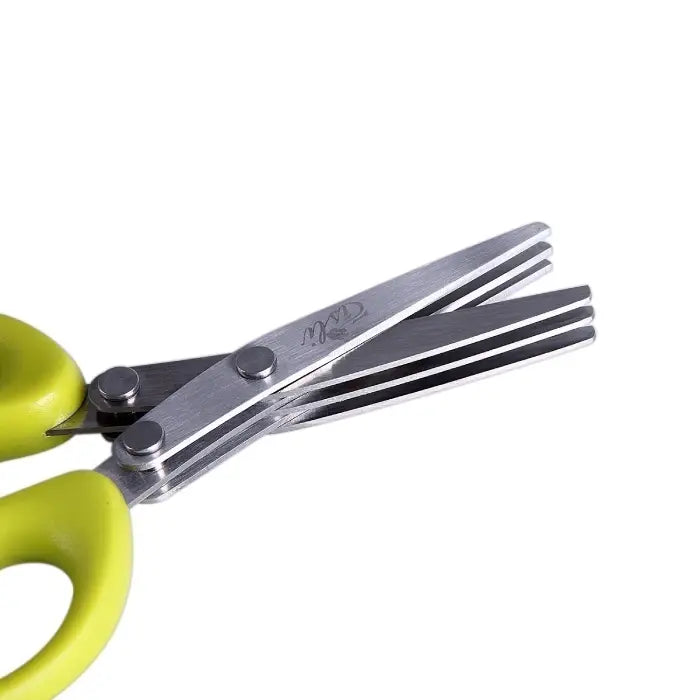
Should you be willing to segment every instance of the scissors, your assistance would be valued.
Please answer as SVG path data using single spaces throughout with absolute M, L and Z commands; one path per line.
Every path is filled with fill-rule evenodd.
M 0 568 L 28 562 L 44 562 L 62 569 L 73 582 L 74 594 L 68 613 L 57 633 L 31 660 L 0 680 L 0 697 L 4 700 L 42 700 L 57 696 L 91 664 L 112 635 L 126 602 L 132 567 L 131 507 L 168 498 L 228 458 L 265 435 L 310 426 L 480 378 L 591 343 L 595 337 L 590 288 L 583 286 L 510 299 L 506 298 L 551 269 L 548 226 L 533 223 L 481 242 L 285 325 L 229 354 L 132 367 L 112 367 L 86 385 L 78 366 L 60 346 L 38 330 L 14 318 L 0 315 L 0 461 L 51 449 L 76 434 L 99 433 L 111 440 L 111 455 L 94 470 L 69 472 L 0 499 Z

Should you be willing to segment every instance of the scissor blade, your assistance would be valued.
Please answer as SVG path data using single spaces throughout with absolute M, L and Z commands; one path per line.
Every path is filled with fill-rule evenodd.
M 480 296 L 475 298 L 469 305 L 474 306 L 492 303 L 506 299 L 551 271 L 553 266 L 550 260 L 542 260 L 519 274 L 509 279 L 505 282 L 489 290 Z
M 297 397 L 310 391 L 361 378 L 484 340 L 551 317 L 585 305 L 591 300 L 590 287 L 583 286 L 539 294 L 433 316 L 409 319 L 394 327 L 279 393 L 279 397 L 292 396 Z
M 484 378 L 500 372 L 554 356 L 563 352 L 585 346 L 593 342 L 595 335 L 593 327 L 587 326 L 565 332 L 507 352 L 437 374 L 431 375 L 375 392 L 332 404 L 292 414 L 287 422 L 279 426 L 277 433 L 300 427 L 305 427 L 356 414 L 420 396 L 449 387 Z
M 200 373 L 228 356 L 220 355 L 159 363 L 134 367 L 140 377 L 140 388 L 136 397 L 130 402 L 123 404 L 110 404 L 97 392 L 96 379 L 89 385 L 88 395 L 79 410 L 63 422 L 48 430 L 46 435 L 67 435 L 87 433 L 99 433 L 116 436 L 153 408 Z M 539 242 L 474 280 L 463 287 L 446 302 L 452 308 L 459 299 L 464 307 L 471 307 L 505 299 L 550 271 L 553 266 L 548 259 L 553 252 L 550 244 Z M 443 309 L 439 307 L 435 313 L 442 313 Z M 420 315 L 427 315 L 428 311 L 424 310 Z
M 424 356 L 415 361 L 394 366 L 327 386 L 321 390 L 312 388 L 298 399 L 273 396 L 218 427 L 207 436 L 208 450 L 203 449 L 195 443 L 173 457 L 170 465 L 179 473 L 169 481 L 167 487 L 149 496 L 148 501 L 154 502 L 169 496 L 207 471 L 226 454 L 233 454 L 264 435 L 285 430 L 333 404 L 349 406 L 349 399 L 365 396 L 373 392 L 380 403 L 386 390 L 402 384 L 415 384 L 416 380 L 445 372 L 529 345 L 590 323 L 593 317 L 592 307 L 568 308 L 587 295 L 561 295 L 560 301 L 567 310 L 552 316 L 526 325 L 511 324 L 506 331 L 492 334 L 487 333 L 478 341 L 456 346 L 446 352 Z M 502 319 L 508 315 L 500 313 Z
M 511 287 L 515 280 L 522 281 L 523 275 L 532 274 L 533 267 L 537 266 L 537 270 L 547 270 L 545 261 L 552 255 L 552 246 L 544 241 L 539 241 L 522 252 L 490 270 L 414 314 L 413 318 L 448 312 L 469 306 L 475 306 Z
M 280 407 L 279 413 L 291 413 L 298 409 L 317 408 L 386 389 L 424 377 L 445 372 L 458 367 L 485 359 L 591 323 L 595 314 L 591 306 L 574 309 L 529 325 L 486 337 L 481 340 L 410 362 L 356 377 L 306 393 L 299 398 Z
M 138 469 L 148 469 L 168 458 L 216 427 L 249 407 L 386 330 L 545 238 L 550 231 L 546 225 L 535 223 L 496 237 L 402 275 L 277 329 L 255 340 L 252 345 L 264 347 L 266 355 L 276 359 L 276 369 L 263 381 L 252 381 L 236 369 L 237 352 L 207 369 L 151 410 L 147 420 L 157 424 L 162 435 L 158 455 L 135 455 L 126 450 L 121 441 L 115 442 L 113 452 L 117 462 Z M 125 432 L 139 434 L 139 428 L 133 427 Z

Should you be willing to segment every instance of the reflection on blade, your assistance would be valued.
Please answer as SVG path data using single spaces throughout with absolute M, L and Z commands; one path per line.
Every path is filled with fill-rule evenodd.
M 551 317 L 582 306 L 590 301 L 591 293 L 589 286 L 580 286 L 506 301 L 427 317 L 410 319 L 401 323 L 342 357 L 330 365 L 324 367 L 287 388 L 280 396 L 299 396 L 313 390 L 373 374 L 424 358 L 478 342 L 486 339 Z
M 410 318 L 422 317 L 434 314 L 443 313 L 470 306 L 476 306 L 507 288 L 511 286 L 512 278 L 520 278 L 537 265 L 541 267 L 552 254 L 552 246 L 544 241 L 539 241 L 522 252 L 471 281 L 418 312 Z
M 592 306 L 575 309 L 524 327 L 515 329 L 437 354 L 369 374 L 353 377 L 341 382 L 308 393 L 278 409 L 278 413 L 290 413 L 309 408 L 318 408 L 396 386 L 435 374 L 443 373 L 469 363 L 474 363 L 495 355 L 500 354 L 591 323 L 594 315 Z
M 144 499 L 143 503 L 156 503 L 165 500 L 190 483 L 202 476 L 222 462 L 262 437 L 276 430 L 283 421 L 280 417 L 272 416 L 263 419 L 227 440 L 223 440 L 213 449 L 201 454 L 186 468 L 181 468 L 158 490 Z
M 85 433 L 99 433 L 116 436 L 192 378 L 227 356 L 219 355 L 133 367 L 140 376 L 140 389 L 135 399 L 123 405 L 109 405 L 110 412 L 99 412 L 92 401 L 96 395 L 96 379 L 90 385 L 90 397 L 86 397 L 81 408 L 64 422 L 47 431 L 47 435 L 65 435 Z M 464 306 L 473 306 L 504 299 L 551 270 L 551 263 L 546 259 L 551 253 L 551 245 L 540 242 L 461 288 L 455 298 L 460 298 Z
M 209 470 L 227 455 L 233 454 L 264 435 L 289 429 L 290 422 L 306 424 L 304 420 L 320 415 L 319 411 L 328 411 L 331 404 L 340 407 L 340 416 L 354 412 L 355 405 L 350 399 L 363 398 L 372 403 L 385 401 L 388 390 L 404 385 L 413 391 L 419 380 L 426 382 L 433 375 L 444 376 L 466 365 L 483 367 L 483 361 L 493 356 L 513 358 L 512 352 L 523 347 L 531 347 L 552 336 L 562 337 L 566 332 L 590 323 L 593 318 L 593 310 L 590 306 L 573 309 L 522 327 L 514 327 L 506 332 L 484 336 L 478 341 L 455 347 L 443 353 L 427 355 L 416 361 L 403 364 L 331 385 L 319 390 L 314 388 L 300 397 L 260 403 L 221 425 L 204 440 L 196 442 L 167 461 L 166 465 L 171 477 L 166 486 L 146 498 L 146 502 L 155 502 L 167 497 Z M 570 295 L 565 299 L 586 298 L 586 294 Z
M 551 271 L 553 266 L 550 260 L 542 260 L 523 272 L 511 278 L 507 282 L 497 286 L 472 301 L 469 306 L 474 306 L 492 303 L 506 299 L 533 282 Z
M 166 460 L 238 414 L 382 333 L 388 329 L 526 250 L 549 235 L 549 227 L 540 223 L 533 223 L 452 254 L 321 309 L 267 333 L 249 344 L 267 347 L 277 359 L 276 370 L 263 382 L 252 382 L 241 372 L 231 371 L 232 355 L 208 368 L 152 409 L 148 415 L 148 420 L 158 423 L 165 436 L 157 456 L 131 454 L 120 441 L 115 441 L 112 451 L 117 463 L 131 468 L 152 469 L 157 463 L 165 482 L 170 478 Z
M 499 372 L 552 356 L 559 353 L 587 345 L 595 339 L 595 330 L 588 325 L 546 339 L 441 373 L 435 374 L 375 392 L 320 408 L 308 410 L 292 416 L 287 424 L 280 427 L 279 432 L 332 420 L 415 397 L 451 386 L 487 377 Z
M 576 324 L 587 323 L 592 319 L 592 309 L 582 307 L 527 328 L 514 330 L 508 348 L 497 346 L 502 351 L 490 357 L 487 349 L 478 357 L 467 358 L 467 364 L 455 361 L 442 371 L 424 373 L 392 386 L 316 408 L 303 407 L 285 415 L 286 405 L 280 401 L 272 412 L 269 406 L 259 413 L 259 421 L 248 421 L 244 430 L 232 422 L 227 426 L 221 426 L 217 439 L 207 450 L 194 448 L 168 460 L 169 480 L 157 490 L 153 490 L 142 501 L 146 503 L 154 503 L 167 498 L 211 469 L 225 459 L 268 434 L 309 426 L 362 412 L 458 384 L 478 379 L 585 345 L 593 341 L 595 334 L 593 327 L 575 328 Z M 505 335 L 481 341 L 495 347 L 506 339 Z M 549 336 L 525 337 L 533 328 L 543 333 L 556 334 Z M 522 336 L 519 342 L 513 339 L 518 333 Z M 462 348 L 452 352 L 457 353 L 466 351 Z M 565 327 L 574 329 L 561 332 Z M 517 342 L 528 343 L 519 347 Z

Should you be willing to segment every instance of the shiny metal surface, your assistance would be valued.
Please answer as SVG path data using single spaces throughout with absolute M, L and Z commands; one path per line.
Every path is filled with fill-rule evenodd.
M 477 298 L 482 301 L 498 293 L 498 289 L 507 281 L 517 278 L 535 266 L 540 265 L 552 255 L 552 246 L 544 241 L 539 241 L 522 252 L 481 275 L 422 309 L 410 318 L 449 312 L 467 306 L 477 305 Z
M 98 390 L 101 396 L 109 402 L 123 402 L 128 400 L 135 396 L 139 388 L 139 375 L 133 368 L 121 366 L 117 366 L 109 369 L 97 377 L 96 384 Z
M 144 420 L 136 423 L 125 430 L 121 435 L 119 439 L 120 443 L 127 452 L 134 455 L 148 455 L 157 451 L 161 446 L 164 436 L 164 432 L 161 426 L 157 422 L 150 420 Z
M 288 417 L 273 416 L 264 419 L 233 437 L 218 443 L 215 448 L 205 453 L 200 454 L 197 459 L 193 461 L 187 469 L 182 469 L 163 486 L 142 501 L 145 503 L 158 503 L 169 498 L 182 489 L 240 451 L 259 439 L 278 430 L 280 426 L 288 422 Z
M 467 306 L 474 306 L 488 304 L 504 300 L 515 294 L 522 289 L 548 273 L 552 271 L 553 266 L 550 260 L 542 260 L 519 274 L 496 286 L 487 292 L 476 297 Z
M 487 336 L 480 340 L 420 359 L 396 366 L 390 366 L 374 373 L 357 376 L 321 389 L 315 389 L 279 408 L 277 414 L 282 415 L 296 412 L 301 409 L 315 409 L 387 389 L 433 375 L 448 372 L 453 369 L 497 355 L 591 323 L 594 316 L 592 306 L 575 309 L 531 325 L 516 328 L 495 336 Z
M 353 415 L 431 393 L 435 391 L 488 377 L 498 373 L 557 355 L 567 351 L 583 347 L 593 342 L 595 338 L 595 330 L 588 326 L 556 335 L 530 344 L 443 372 L 423 377 L 385 389 L 296 414 L 291 414 L 290 420 L 280 427 L 280 432 L 298 427 L 305 427 Z
M 139 375 L 139 387 L 138 392 L 129 403 L 121 406 L 112 404 L 103 397 L 98 386 L 99 377 L 92 381 L 88 388 L 88 399 L 96 411 L 107 413 L 144 413 L 155 407 L 176 390 L 213 365 L 226 358 L 229 354 L 221 354 L 212 356 L 137 366 L 131 368 Z M 66 424 L 62 424 L 53 429 L 54 433 L 62 428 Z
M 235 361 L 237 371 L 243 377 L 249 379 L 262 379 L 267 377 L 274 373 L 277 362 L 275 353 L 269 348 L 264 346 L 250 346 L 239 351 L 236 356 Z
M 551 247 L 540 241 L 549 231 L 542 225 L 531 225 L 453 255 L 279 329 L 255 342 L 269 347 L 279 362 L 274 374 L 257 380 L 241 377 L 240 353 L 218 358 L 178 389 L 175 384 L 205 358 L 182 362 L 183 373 L 171 373 L 160 388 L 169 395 L 125 434 L 134 429 L 162 414 L 178 439 L 169 441 L 166 429 L 162 449 L 148 456 L 130 456 L 121 441 L 116 441 L 113 456 L 97 468 L 116 482 L 130 505 L 167 498 L 233 454 L 266 435 L 306 425 L 312 425 L 480 378 L 587 344 L 596 336 L 589 324 L 593 317 L 589 288 L 581 287 L 499 303 L 491 303 L 549 270 Z M 93 418 L 105 421 L 92 399 L 72 425 L 85 428 Z M 109 420 L 128 422 L 140 414 L 133 412 L 113 413 Z M 270 359 L 254 370 L 249 374 L 268 371 Z M 173 363 L 163 363 L 160 369 L 166 376 Z M 133 401 L 142 399 L 143 386 Z
M 219 430 L 220 438 L 210 450 L 200 453 L 194 449 L 194 443 L 170 459 L 178 461 L 169 466 L 167 479 L 161 469 L 147 470 L 126 470 L 111 457 L 98 466 L 96 470 L 112 479 L 121 491 L 129 507 L 144 503 L 158 503 L 170 497 L 190 483 L 203 475 L 222 462 L 259 439 L 274 431 L 282 422 L 290 420 L 286 417 L 269 416 L 251 425 L 244 431 L 229 439 Z
M 380 336 L 338 361 L 331 370 L 323 367 L 311 376 L 318 381 L 300 382 L 281 393 L 255 404 L 242 413 L 233 417 L 164 462 L 160 468 L 163 479 L 163 486 L 142 498 L 147 502 L 158 502 L 208 471 L 227 454 L 236 452 L 262 436 L 308 423 L 312 425 L 324 418 L 350 415 L 358 410 L 357 399 L 364 398 L 363 411 L 375 403 L 384 404 L 388 391 L 408 384 L 413 388 L 396 395 L 408 399 L 414 391 L 423 391 L 426 383 L 432 381 L 435 388 L 450 386 L 455 380 L 430 380 L 435 374 L 448 376 L 468 364 L 483 365 L 484 360 L 525 347 L 590 323 L 594 317 L 592 307 L 582 306 L 590 300 L 590 288 L 580 287 L 512 300 L 498 304 L 411 321 L 413 332 L 400 333 L 388 343 Z M 367 354 L 343 367 L 343 362 L 362 350 Z M 503 369 L 509 368 L 509 361 L 498 365 Z M 412 346 L 417 338 L 421 344 Z
M 100 395 L 96 385 L 97 378 L 90 384 L 86 400 L 81 408 L 64 422 L 47 431 L 47 435 L 55 435 L 89 433 L 118 434 L 193 378 L 216 363 L 226 358 L 228 354 L 210 356 L 134 367 L 140 378 L 140 387 L 137 395 L 124 403 L 109 403 Z M 462 289 L 462 307 L 470 307 L 504 299 L 550 271 L 553 267 L 547 258 L 553 253 L 550 245 L 541 242 L 472 281 Z M 425 310 L 415 316 L 428 315 Z
M 594 317 L 591 306 L 568 309 L 562 313 L 522 327 L 514 326 L 500 334 L 487 335 L 479 341 L 416 361 L 369 374 L 321 389 L 307 392 L 297 399 L 281 400 L 265 405 L 265 401 L 248 410 L 249 414 L 241 431 L 236 417 L 218 428 L 211 448 L 198 448 L 186 464 L 182 462 L 182 456 L 189 448 L 168 461 L 168 472 L 177 474 L 168 481 L 167 486 L 144 500 L 150 503 L 162 500 L 208 471 L 214 459 L 218 465 L 226 453 L 234 453 L 262 436 L 320 422 L 317 417 L 331 405 L 339 407 L 332 418 L 354 414 L 356 406 L 351 400 L 364 397 L 372 403 L 383 404 L 388 389 L 409 383 L 418 391 L 424 386 L 418 382 L 431 376 L 450 372 L 467 364 L 476 362 L 523 347 L 589 324 Z M 451 382 L 435 383 L 435 390 L 451 386 Z M 400 400 L 411 397 L 410 391 L 395 400 Z M 511 367 L 507 363 L 502 366 L 503 371 Z
M 535 223 L 493 238 L 405 274 L 298 320 L 266 335 L 253 343 L 271 348 L 278 358 L 277 370 L 272 376 L 258 380 L 247 380 L 237 373 L 231 355 L 207 369 L 155 407 L 147 416 L 163 427 L 165 434 L 162 448 L 155 456 L 137 457 L 131 455 L 116 441 L 112 450 L 117 463 L 139 469 L 157 468 L 162 471 L 167 459 L 227 420 L 278 390 L 356 347 L 390 327 L 459 289 L 472 280 L 527 249 L 548 235 L 550 230 L 543 224 Z
M 279 397 L 298 396 L 310 388 L 317 390 L 370 375 L 374 376 L 383 371 L 472 344 L 533 324 L 587 304 L 591 298 L 591 289 L 586 286 L 572 288 L 514 299 L 484 306 L 459 310 L 444 314 L 406 320 L 332 363 L 278 392 Z

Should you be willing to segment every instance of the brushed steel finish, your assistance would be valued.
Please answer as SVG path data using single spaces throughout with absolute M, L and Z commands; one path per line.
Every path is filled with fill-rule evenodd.
M 533 224 L 495 238 L 404 275 L 269 333 L 231 355 L 191 360 L 144 367 L 139 392 L 129 400 L 135 405 L 110 404 L 111 414 L 97 409 L 106 398 L 91 388 L 90 398 L 73 421 L 57 426 L 57 430 L 88 430 L 98 421 L 102 432 L 123 430 L 119 423 L 134 423 L 115 444 L 112 457 L 97 468 L 117 484 L 129 504 L 160 501 L 171 496 L 233 454 L 266 435 L 347 416 L 487 376 L 590 343 L 595 338 L 589 288 L 579 287 L 499 303 L 500 299 L 550 270 L 551 247 L 542 240 L 549 232 L 545 225 Z M 143 439 L 144 450 L 158 450 L 148 455 L 129 455 L 140 450 L 130 438 L 152 420 L 164 430 L 161 449 L 154 447 L 160 440 Z M 270 350 L 264 358 L 255 345 Z M 140 419 L 148 402 L 155 405 Z M 159 401 L 153 400 L 159 390 L 164 397 Z
M 406 361 L 396 361 L 394 356 L 384 355 L 371 372 L 349 372 L 347 376 L 338 375 L 339 381 L 328 381 L 322 368 L 313 374 L 321 378 L 318 385 L 301 386 L 287 398 L 277 395 L 257 404 L 226 422 L 200 440 L 172 457 L 163 465 L 168 481 L 167 487 L 147 498 L 146 502 L 157 502 L 208 471 L 213 454 L 218 461 L 225 451 L 238 452 L 242 440 L 248 446 L 258 437 L 295 427 L 319 414 L 318 409 L 334 404 L 342 407 L 334 417 L 346 416 L 345 407 L 354 407 L 349 400 L 377 392 L 376 400 L 382 403 L 385 390 L 408 382 L 417 387 L 416 380 L 443 373 L 589 324 L 593 318 L 593 308 L 580 306 L 591 298 L 587 286 L 520 299 L 485 308 L 488 312 L 479 324 L 462 323 L 463 342 L 456 342 L 453 327 L 441 336 L 443 347 L 436 341 L 431 347 L 431 351 L 412 354 L 401 344 L 394 345 L 393 354 Z M 456 314 L 467 322 L 472 314 Z M 534 322 L 527 324 L 523 323 L 529 313 Z M 369 346 L 379 341 L 374 338 L 361 348 Z M 446 316 L 432 317 L 438 322 Z
M 457 367 L 484 359 L 543 339 L 570 329 L 589 324 L 593 321 L 593 307 L 584 307 L 523 327 L 516 327 L 496 336 L 487 336 L 468 344 L 454 346 L 442 353 L 429 355 L 398 365 L 389 364 L 373 373 L 359 373 L 322 388 L 313 390 L 279 408 L 278 413 L 282 415 L 308 408 L 318 408 L 376 392 L 431 375 L 446 372 Z
M 509 279 L 504 283 L 499 284 L 480 296 L 474 298 L 468 306 L 473 307 L 473 306 L 484 305 L 504 300 L 508 298 L 530 284 L 552 271 L 553 266 L 550 260 L 542 260 L 531 267 Z
M 547 225 L 535 223 L 498 236 L 405 274 L 298 320 L 263 336 L 251 344 L 269 347 L 278 358 L 277 371 L 269 377 L 258 380 L 244 379 L 235 369 L 232 355 L 201 373 L 153 409 L 147 416 L 162 426 L 165 434 L 162 448 L 157 460 L 130 455 L 117 440 L 113 445 L 113 455 L 118 463 L 138 469 L 150 469 L 238 413 L 326 363 L 331 361 L 404 319 L 427 307 L 543 239 L 550 233 Z
M 476 299 L 484 300 L 496 294 L 506 280 L 516 279 L 534 266 L 540 265 L 552 255 L 552 247 L 548 242 L 538 241 L 517 255 L 509 259 L 505 263 L 496 266 L 452 292 L 441 297 L 433 303 L 423 308 L 415 314 L 411 318 L 449 312 L 463 307 L 477 305 Z
M 297 396 L 310 386 L 315 390 L 380 372 L 404 364 L 411 363 L 432 355 L 439 354 L 529 325 L 587 304 L 591 298 L 591 289 L 586 286 L 572 288 L 514 299 L 484 306 L 459 310 L 444 314 L 406 320 L 344 356 L 279 392 L 278 397 Z
M 291 414 L 290 420 L 280 427 L 280 431 L 319 424 L 369 411 L 409 399 L 416 398 L 446 388 L 485 378 L 501 372 L 522 366 L 588 345 L 595 340 L 595 331 L 590 325 L 547 338 L 537 342 L 443 372 L 419 378 L 409 382 L 395 385 L 375 393 L 360 395 L 350 399 L 297 414 Z
M 131 369 L 139 376 L 139 387 L 138 392 L 127 404 L 115 405 L 105 399 L 98 387 L 100 376 L 92 381 L 88 388 L 88 399 L 97 412 L 106 413 L 144 413 L 152 409 L 164 400 L 176 390 L 213 365 L 226 358 L 229 354 L 222 354 L 213 356 L 166 362 L 148 365 L 135 366 Z M 55 434 L 61 434 L 56 431 L 65 426 L 67 422 L 51 430 Z
M 181 470 L 163 486 L 142 501 L 149 504 L 158 503 L 170 498 L 182 489 L 203 476 L 217 466 L 261 438 L 274 432 L 283 424 L 287 422 L 288 418 L 274 415 L 263 419 L 259 422 L 233 437 L 219 442 L 215 448 L 205 454 L 199 455 L 197 460 L 193 461 L 189 468 Z
M 193 378 L 216 363 L 226 358 L 228 353 L 212 356 L 138 366 L 134 367 L 140 378 L 140 387 L 137 395 L 124 403 L 108 403 L 98 392 L 95 378 L 88 388 L 87 397 L 80 409 L 62 423 L 48 430 L 46 435 L 58 435 L 88 433 L 118 434 Z M 505 299 L 550 271 L 553 265 L 547 258 L 553 253 L 550 245 L 541 242 L 477 278 L 462 289 L 462 309 Z M 427 315 L 427 310 L 415 316 Z M 523 262 L 530 264 L 523 270 Z
M 439 390 L 516 367 L 588 343 L 587 338 L 568 334 L 592 322 L 593 311 L 589 306 L 570 310 L 560 315 L 423 360 L 304 395 L 299 401 L 281 401 L 270 406 L 257 405 L 257 417 L 250 415 L 241 428 L 235 417 L 215 430 L 217 438 L 205 447 L 200 446 L 189 454 L 192 445 L 169 460 L 165 467 L 169 476 L 165 485 L 144 499 L 146 503 L 160 502 L 209 471 L 214 465 L 260 438 L 270 434 L 315 425 L 393 403 L 409 399 L 416 395 Z

